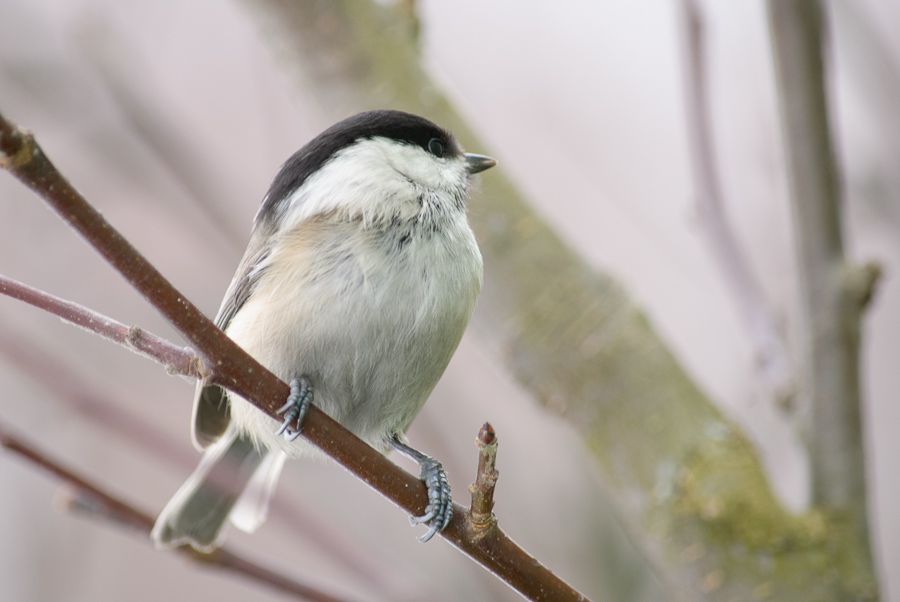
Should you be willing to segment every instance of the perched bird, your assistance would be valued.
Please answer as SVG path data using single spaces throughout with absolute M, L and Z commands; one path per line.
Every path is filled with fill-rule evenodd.
M 255 359 L 291 386 L 291 394 L 281 411 L 284 420 L 281 425 L 242 398 L 215 385 L 199 383 L 194 399 L 192 442 L 205 453 L 199 465 L 158 516 L 151 537 L 162 546 L 188 544 L 206 552 L 220 545 L 226 520 L 250 532 L 265 520 L 267 507 L 285 458 L 313 454 L 315 448 L 299 437 L 305 413 L 311 402 L 382 453 L 393 448 L 418 461 L 430 497 L 425 515 L 412 520 L 430 527 L 421 538 L 425 542 L 450 522 L 452 507 L 446 474 L 439 462 L 409 446 L 404 434 L 440 378 L 461 339 L 482 284 L 482 258 L 465 213 L 471 175 L 496 165 L 490 157 L 463 153 L 452 135 L 424 118 L 400 111 L 378 110 L 355 115 L 328 128 L 289 158 L 275 177 L 255 217 L 249 244 L 217 314 L 216 324 Z

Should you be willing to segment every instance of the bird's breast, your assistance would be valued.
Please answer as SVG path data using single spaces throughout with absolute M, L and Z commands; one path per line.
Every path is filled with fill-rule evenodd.
M 315 404 L 378 448 L 391 433 L 405 430 L 437 382 L 457 346 L 474 307 L 482 279 L 482 260 L 470 228 L 462 215 L 439 231 L 417 231 L 413 228 L 365 229 L 352 222 L 306 224 L 283 236 L 273 250 L 266 269 L 250 299 L 230 323 L 227 333 L 265 366 L 284 380 L 307 374 L 316 388 Z M 236 422 L 267 444 L 282 446 L 281 441 L 271 436 L 273 422 L 262 413 L 235 403 L 231 411 Z

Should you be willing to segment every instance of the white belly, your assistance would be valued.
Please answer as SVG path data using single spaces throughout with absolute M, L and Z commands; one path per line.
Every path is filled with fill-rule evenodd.
M 227 327 L 227 334 L 264 365 L 285 381 L 305 374 L 312 380 L 315 392 L 314 404 L 378 449 L 386 449 L 390 435 L 405 431 L 438 381 L 457 346 L 471 314 L 481 284 L 482 262 L 475 240 L 462 213 L 438 233 L 413 236 L 403 242 L 397 234 L 362 229 L 357 223 L 307 223 L 285 237 L 272 257 L 253 294 Z M 278 424 L 244 400 L 231 395 L 231 415 L 237 426 L 266 446 L 283 449 L 292 455 L 301 455 L 310 447 L 300 439 L 291 444 L 274 434 Z

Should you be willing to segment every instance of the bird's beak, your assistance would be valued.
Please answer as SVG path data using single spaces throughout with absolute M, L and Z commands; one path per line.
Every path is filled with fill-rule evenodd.
M 469 174 L 473 174 L 481 172 L 490 168 L 496 165 L 496 160 L 490 157 L 478 154 L 466 153 L 465 156 L 466 164 L 466 168 Z

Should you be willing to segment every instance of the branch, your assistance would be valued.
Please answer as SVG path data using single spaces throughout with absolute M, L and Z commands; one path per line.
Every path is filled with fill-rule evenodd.
M 772 311 L 741 247 L 724 208 L 722 187 L 716 163 L 712 131 L 705 53 L 705 34 L 702 16 L 696 0 L 682 0 L 682 7 L 686 33 L 684 65 L 688 136 L 692 153 L 697 215 L 707 243 L 753 342 L 758 369 L 767 394 L 782 407 L 788 407 L 796 392 L 792 363 L 777 319 Z
M 289 388 L 233 342 L 180 293 L 66 181 L 49 160 L 30 134 L 18 128 L 0 116 L 0 164 L 40 196 L 76 230 L 186 337 L 207 360 L 207 366 L 213 368 L 206 378 L 240 395 L 275 419 L 278 408 L 289 395 Z M 365 482 L 411 514 L 423 514 L 427 502 L 426 488 L 423 482 L 402 470 L 314 406 L 305 418 L 303 436 Z M 585 598 L 520 548 L 499 529 L 493 529 L 487 537 L 475 539 L 466 523 L 467 512 L 457 504 L 454 509 L 454 518 L 441 535 L 525 596 L 538 600 L 581 600 Z
M 144 533 L 148 542 L 154 520 L 152 516 L 117 498 L 37 450 L 22 440 L 9 434 L 0 424 L 0 446 L 16 454 L 75 488 L 77 494 L 70 507 L 120 526 L 130 528 Z M 302 599 L 323 602 L 341 602 L 341 599 L 259 565 L 224 547 L 210 554 L 200 553 L 189 547 L 183 546 L 175 549 L 178 553 L 203 565 L 237 574 Z
M 867 532 L 864 442 L 860 415 L 861 395 L 860 390 L 859 353 L 862 310 L 878 275 L 876 270 L 851 266 L 845 256 L 843 244 L 839 170 L 830 133 L 822 53 L 824 16 L 819 3 L 811 0 L 769 0 L 769 13 L 772 45 L 778 79 L 784 142 L 787 153 L 791 203 L 793 211 L 805 328 L 805 348 L 808 384 L 812 399 L 811 458 L 814 503 L 828 508 L 848 511 L 863 538 Z
M 169 373 L 203 379 L 213 372 L 204 359 L 188 348 L 182 348 L 136 326 L 129 326 L 77 304 L 36 289 L 13 279 L 0 275 L 0 294 L 23 301 L 33 306 L 58 316 L 68 322 L 156 361 L 164 366 Z

